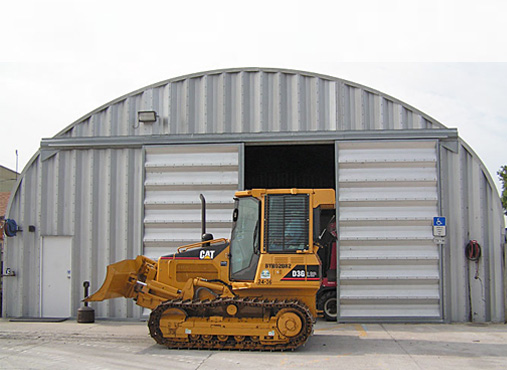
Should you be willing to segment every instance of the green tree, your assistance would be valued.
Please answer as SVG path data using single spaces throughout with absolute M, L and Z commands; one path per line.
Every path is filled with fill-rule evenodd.
M 503 165 L 497 173 L 501 182 L 502 182 L 502 189 L 501 200 L 505 215 L 507 215 L 507 165 Z

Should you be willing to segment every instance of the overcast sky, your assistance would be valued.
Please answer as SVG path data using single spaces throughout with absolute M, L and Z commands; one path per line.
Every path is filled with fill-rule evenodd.
M 451 128 L 457 128 L 460 135 L 481 158 L 498 184 L 496 172 L 507 160 L 507 1 L 499 0 L 420 0 L 248 1 L 145 1 L 0 0 L 0 164 L 15 170 L 18 149 L 20 172 L 38 149 L 42 138 L 49 138 L 90 111 L 120 96 L 150 84 L 189 73 L 232 67 L 267 67 L 295 69 L 325 74 L 359 83 L 383 92 L 413 106 Z

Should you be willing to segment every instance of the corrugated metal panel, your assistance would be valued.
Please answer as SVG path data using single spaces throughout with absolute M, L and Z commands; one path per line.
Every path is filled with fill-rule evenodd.
M 442 172 L 442 198 L 446 215 L 452 222 L 449 228 L 449 242 L 445 250 L 445 262 L 444 269 L 447 273 L 444 288 L 446 303 L 446 316 L 456 321 L 484 321 L 505 322 L 504 285 L 503 274 L 506 268 L 503 264 L 504 252 L 504 214 L 494 184 L 487 171 L 476 155 L 463 141 L 459 140 L 455 148 L 443 145 L 440 152 Z M 478 241 L 482 249 L 482 257 L 476 262 L 467 260 L 464 251 L 466 244 L 472 239 Z
M 145 177 L 144 224 L 144 254 L 154 258 L 175 251 L 178 246 L 200 241 L 201 233 L 201 205 L 199 194 L 203 194 L 206 198 L 207 212 L 207 231 L 213 234 L 215 238 L 229 238 L 231 229 L 234 192 L 239 188 L 239 145 L 179 145 L 181 146 L 145 147 Z
M 7 317 L 24 316 L 39 316 L 40 289 L 40 272 L 39 231 L 37 228 L 35 233 L 21 232 L 14 238 L 4 237 L 4 269 L 9 268 L 16 273 L 16 277 L 3 278 L 3 315 Z M 38 225 L 41 209 L 40 185 L 41 163 L 36 158 L 29 167 L 22 174 L 19 186 L 11 198 L 9 207 L 5 218 L 12 218 L 23 228 L 28 229 L 28 225 Z
M 8 255 L 6 259 L 7 266 L 12 265 L 13 261 L 22 260 L 26 266 L 12 266 L 18 276 L 10 281 L 15 284 L 6 289 L 6 298 L 19 304 L 7 307 L 7 315 L 12 316 L 38 316 L 40 312 L 39 288 L 40 284 L 40 236 L 69 236 L 73 237 L 72 262 L 72 312 L 77 312 L 83 297 L 83 281 L 90 281 L 92 290 L 97 289 L 104 280 L 107 265 L 127 258 L 133 258 L 141 253 L 142 173 L 141 150 L 123 149 L 119 150 L 77 150 L 61 151 L 43 161 L 37 159 L 24 175 L 22 185 L 16 194 L 11 213 L 24 229 L 20 236 L 9 240 Z M 95 305 L 97 317 L 140 317 L 140 309 L 127 300 L 111 300 Z M 27 231 L 30 224 L 36 227 L 35 234 Z M 10 294 L 20 295 L 17 299 Z
M 390 130 L 444 128 L 440 123 L 412 107 L 378 91 L 341 79 L 307 72 L 273 69 L 244 68 L 205 72 L 164 81 L 124 96 L 100 108 L 79 120 L 56 136 L 73 137 L 160 135 L 227 133 L 295 132 L 363 130 Z M 141 110 L 155 110 L 160 118 L 153 124 L 137 124 L 137 113 Z
M 436 141 L 413 141 L 409 142 L 360 142 L 338 143 L 338 172 L 340 300 L 339 315 L 342 321 L 360 319 L 439 319 L 441 315 L 440 302 L 440 258 L 438 246 L 433 243 L 432 228 L 432 217 L 438 216 L 437 167 Z

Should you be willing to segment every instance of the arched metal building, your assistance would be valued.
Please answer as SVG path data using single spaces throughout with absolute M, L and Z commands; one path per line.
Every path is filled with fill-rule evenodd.
M 108 264 L 140 254 L 156 257 L 174 250 L 177 246 L 200 239 L 199 192 L 208 198 L 208 229 L 217 237 L 229 237 L 233 192 L 243 188 L 308 187 L 337 189 L 339 291 L 339 321 L 394 321 L 409 322 L 504 321 L 505 300 L 503 251 L 504 221 L 500 200 L 492 179 L 476 154 L 460 139 L 456 129 L 450 129 L 415 108 L 370 88 L 332 77 L 300 71 L 257 68 L 240 68 L 198 73 L 164 81 L 127 94 L 91 112 L 49 139 L 42 139 L 41 146 L 22 173 L 10 201 L 7 217 L 16 220 L 23 230 L 7 241 L 4 265 L 17 275 L 4 278 L 4 315 L 40 317 L 75 316 L 83 294 L 82 281 L 89 280 L 95 290 L 103 281 Z M 124 298 L 96 304 L 97 317 L 141 318 L 142 310 Z M 483 249 L 479 261 L 468 261 L 463 250 L 470 239 L 476 239 Z M 433 221 L 435 216 L 445 217 L 447 236 L 434 238 Z M 138 111 L 156 112 L 155 121 L 138 121 Z

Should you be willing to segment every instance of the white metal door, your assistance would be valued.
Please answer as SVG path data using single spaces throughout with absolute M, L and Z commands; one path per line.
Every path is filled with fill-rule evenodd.
M 340 298 L 339 316 L 341 321 L 368 320 L 375 319 L 412 321 L 437 320 L 441 319 L 440 272 L 440 255 L 438 246 L 433 242 L 432 227 L 433 217 L 438 216 L 438 187 L 436 141 L 387 142 L 358 142 L 338 143 L 338 186 Z
M 41 255 L 41 317 L 67 317 L 71 316 L 71 260 L 72 238 L 59 236 L 47 236 L 42 238 Z

